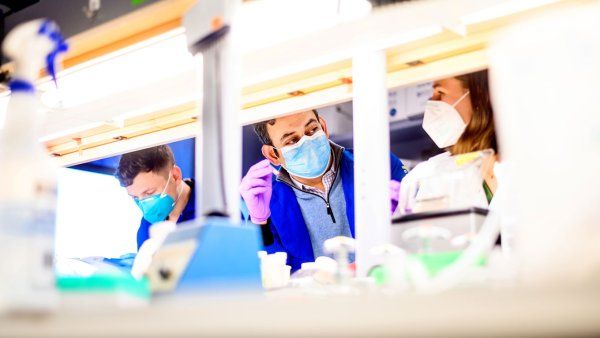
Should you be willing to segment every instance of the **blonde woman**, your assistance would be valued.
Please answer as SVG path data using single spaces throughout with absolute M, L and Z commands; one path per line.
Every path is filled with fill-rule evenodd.
M 432 172 L 436 162 L 453 155 L 462 154 L 487 149 L 493 149 L 497 153 L 497 147 L 493 115 L 488 85 L 488 75 L 487 70 L 435 81 L 433 85 L 434 92 L 432 98 L 427 104 L 423 124 L 425 130 L 439 148 L 446 149 L 445 153 L 433 157 L 417 166 L 405 177 L 400 190 L 400 199 L 399 212 L 403 213 L 410 210 L 411 206 L 408 205 L 408 185 L 420 178 L 428 175 Z M 492 156 L 482 166 L 484 182 L 482 186 L 482 194 L 490 203 L 498 186 L 496 177 L 494 173 L 494 165 L 496 161 L 496 156 Z

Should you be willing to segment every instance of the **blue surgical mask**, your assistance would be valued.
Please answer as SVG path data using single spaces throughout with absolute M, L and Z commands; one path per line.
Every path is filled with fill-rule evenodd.
M 327 169 L 331 155 L 331 146 L 324 132 L 321 130 L 310 136 L 303 136 L 296 144 L 280 148 L 282 155 L 285 160 L 284 168 L 292 175 L 304 178 L 315 178 L 321 176 Z
M 166 190 L 169 184 L 171 177 L 170 173 L 164 190 L 159 194 L 153 195 L 140 200 L 136 199 L 134 200 L 143 213 L 143 218 L 152 224 L 164 221 L 174 208 L 176 202 L 170 195 L 166 194 Z M 179 195 L 181 195 L 182 190 L 180 190 Z

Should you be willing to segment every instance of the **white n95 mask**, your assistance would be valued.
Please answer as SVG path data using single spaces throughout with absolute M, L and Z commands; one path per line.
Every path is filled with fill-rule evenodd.
M 426 104 L 425 112 L 422 127 L 432 139 L 439 148 L 445 148 L 454 145 L 458 140 L 466 128 L 466 125 L 459 113 L 455 108 L 469 93 L 468 90 L 464 95 L 459 98 L 455 103 L 451 105 L 445 102 L 429 100 Z

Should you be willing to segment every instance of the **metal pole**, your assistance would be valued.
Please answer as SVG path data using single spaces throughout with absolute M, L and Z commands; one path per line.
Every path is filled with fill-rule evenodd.
M 238 0 L 213 0 L 199 3 L 190 10 L 184 21 L 190 49 L 197 57 L 198 62 L 202 61 L 202 79 L 201 130 L 197 139 L 196 173 L 199 178 L 200 193 L 197 200 L 197 216 L 229 216 L 232 223 L 239 223 L 240 215 L 238 185 L 241 178 L 241 127 L 238 122 L 240 86 L 239 57 L 236 51 L 235 34 L 232 24 L 234 13 L 239 2 Z
M 362 51 L 353 58 L 353 79 L 354 143 L 355 175 L 354 179 L 355 189 L 355 225 L 357 276 L 366 276 L 371 268 L 375 263 L 370 251 L 374 246 L 389 243 L 391 218 L 389 189 L 390 173 L 389 121 L 387 113 L 386 58 L 384 51 Z

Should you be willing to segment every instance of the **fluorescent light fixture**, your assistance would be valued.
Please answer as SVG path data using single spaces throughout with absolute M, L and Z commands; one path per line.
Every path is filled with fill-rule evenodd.
M 395 36 L 376 40 L 370 40 L 360 44 L 354 45 L 352 47 L 343 49 L 337 49 L 333 52 L 329 53 L 293 64 L 288 65 L 284 68 L 277 68 L 275 64 L 273 69 L 266 72 L 261 72 L 258 76 L 244 79 L 246 83 L 257 83 L 265 80 L 284 76 L 291 73 L 301 72 L 310 69 L 315 68 L 343 60 L 351 59 L 359 51 L 385 49 L 393 46 L 397 46 L 434 36 L 443 32 L 444 28 L 439 25 L 430 25 L 404 32 Z
M 430 25 L 411 30 L 393 37 L 372 42 L 371 46 L 367 46 L 372 50 L 388 48 L 394 46 L 400 46 L 412 42 L 424 39 L 442 33 L 445 29 L 440 25 Z
M 463 16 L 460 20 L 466 25 L 479 23 L 495 19 L 528 10 L 559 2 L 560 0 L 511 0 L 509 1 L 505 1 L 491 7 Z
M 126 93 L 152 85 L 156 87 L 171 86 L 176 82 L 181 82 L 176 76 L 184 77 L 188 74 L 196 72 L 194 58 L 188 51 L 184 28 L 179 28 L 137 44 L 83 63 L 58 73 L 58 89 L 48 77 L 37 83 L 43 105 L 53 113 L 71 114 L 74 110 L 87 104 L 95 104 L 105 100 L 120 104 L 126 101 L 122 98 L 115 99 L 121 93 Z M 319 30 L 346 20 L 350 20 L 368 14 L 371 8 L 370 2 L 363 0 L 267 0 L 247 3 L 241 6 L 238 18 L 240 52 L 244 53 L 250 50 L 260 48 Z M 143 105 L 132 112 L 122 111 L 117 115 L 130 117 L 146 110 Z M 165 91 L 165 102 L 169 100 L 169 91 Z M 118 122 L 124 118 L 112 116 L 107 120 L 114 118 Z M 155 103 L 156 97 L 148 99 Z
M 58 73 L 58 90 L 48 78 L 37 86 L 42 94 L 41 99 L 43 104 L 52 109 L 61 110 L 71 108 L 102 99 L 109 99 L 112 95 L 128 91 L 140 86 L 151 83 L 161 86 L 161 80 L 187 70 L 193 71 L 193 57 L 188 51 L 183 29 L 177 29 L 135 45 L 73 67 Z
M 340 23 L 360 18 L 369 14 L 371 10 L 371 3 L 366 0 L 263 0 L 244 3 L 240 8 L 237 23 L 240 33 L 240 52 L 245 53 L 264 48 L 334 26 Z
M 60 71 L 57 75 L 58 89 L 48 76 L 36 82 L 43 107 L 49 110 L 46 134 L 41 140 L 47 140 L 91 127 L 109 123 L 122 127 L 124 119 L 145 114 L 156 109 L 163 109 L 199 99 L 201 94 L 199 87 L 190 86 L 196 75 L 198 63 L 188 51 L 184 28 L 178 28 L 147 40 Z M 312 33 L 341 23 L 368 15 L 372 9 L 368 0 L 265 0 L 243 3 L 238 14 L 236 27 L 240 44 L 239 51 L 243 54 Z M 0 118 L 2 113 L 2 98 L 0 98 Z
M 160 80 L 181 72 L 193 71 L 194 67 L 193 57 L 188 51 L 184 34 L 184 28 L 180 28 L 145 41 L 59 72 L 58 77 L 58 90 L 47 76 L 37 87 L 42 93 L 42 103 L 51 109 L 60 110 L 70 108 L 111 96 L 116 93 L 124 92 L 141 85 L 155 82 L 160 85 Z M 244 4 L 239 11 L 240 52 L 244 53 L 250 50 L 258 49 L 329 27 L 338 23 L 364 16 L 370 12 L 371 6 L 367 0 L 265 0 Z

